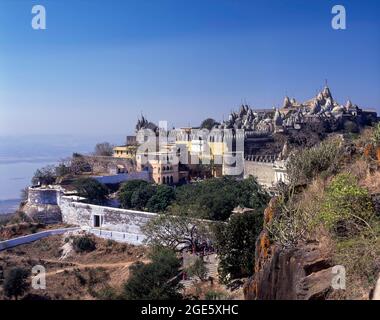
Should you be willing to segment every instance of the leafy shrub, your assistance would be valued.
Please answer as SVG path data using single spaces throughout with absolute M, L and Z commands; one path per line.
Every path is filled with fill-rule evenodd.
M 268 208 L 271 212 L 272 219 L 266 223 L 265 228 L 269 232 L 270 240 L 284 247 L 293 247 L 299 242 L 307 239 L 314 238 L 315 230 L 321 226 L 316 221 L 324 198 L 324 194 L 327 183 L 324 179 L 317 177 L 301 193 L 295 193 L 293 189 L 286 190 L 275 199 Z
M 375 216 L 370 195 L 366 189 L 358 185 L 357 179 L 351 175 L 346 173 L 336 175 L 330 183 L 325 182 L 321 179 L 317 179 L 311 184 L 300 194 L 292 195 L 287 201 L 281 197 L 277 199 L 277 207 L 280 214 L 276 215 L 271 223 L 266 226 L 271 236 L 272 240 L 286 247 L 290 247 L 296 245 L 299 241 L 313 238 L 314 233 L 323 229 L 330 232 L 340 237 L 345 236 L 351 236 L 363 230 L 371 231 L 371 225 L 372 221 Z
M 339 239 L 335 253 L 333 257 L 334 261 L 334 264 L 344 265 L 346 269 L 346 274 L 348 278 L 345 283 L 348 285 L 348 290 L 353 291 L 356 289 L 353 287 L 358 285 L 357 281 L 364 282 L 365 287 L 371 287 L 375 285 L 380 271 L 380 240 L 373 237 L 363 237 L 362 234 L 354 237 Z M 380 230 L 378 225 L 377 230 L 377 234 L 379 234 Z
M 30 232 L 32 233 L 36 233 L 38 231 L 38 227 L 36 225 L 32 225 L 30 228 Z
M 304 240 L 311 231 L 310 216 L 306 215 L 302 210 L 293 206 L 291 202 L 296 202 L 293 196 L 286 200 L 283 198 L 278 199 L 277 204 L 277 210 L 281 213 L 274 216 L 273 220 L 266 225 L 266 229 L 268 230 L 271 240 L 284 247 L 292 247 L 296 245 L 300 240 Z
M 114 300 L 118 299 L 118 295 L 115 289 L 108 285 L 105 286 L 98 291 L 96 292 L 95 297 L 100 300 Z
M 327 188 L 321 210 L 318 218 L 328 230 L 332 230 L 338 235 L 347 235 L 347 233 L 358 231 L 364 226 L 369 226 L 369 222 L 374 217 L 374 212 L 370 196 L 367 190 L 359 186 L 356 179 L 349 174 L 344 173 L 335 177 Z
M 81 286 L 82 286 L 86 285 L 87 281 L 86 279 L 81 273 L 80 269 L 74 269 L 74 274 L 77 279 L 79 282 Z
M 374 127 L 372 137 L 373 142 L 377 145 L 380 144 L 380 123 L 379 123 Z
M 155 300 L 167 300 L 180 299 L 182 295 L 178 292 L 181 287 L 179 278 L 181 263 L 174 251 L 167 248 L 158 247 L 153 249 L 152 253 L 150 254 L 151 262 L 147 264 L 141 263 L 136 263 L 130 267 L 131 275 L 124 285 L 123 292 L 123 298 L 130 300 L 144 300 L 148 299 Z
M 23 295 L 28 289 L 30 285 L 27 281 L 28 275 L 29 277 L 29 272 L 26 270 L 22 268 L 17 267 L 12 269 L 6 274 L 4 281 L 3 288 L 3 289 L 5 296 L 12 298 L 13 297 L 17 300 L 19 296 Z
M 99 267 L 94 269 L 92 268 L 91 267 L 88 271 L 89 278 L 88 283 L 90 287 L 92 287 L 99 283 L 103 283 L 107 281 L 110 277 L 106 269 Z
M 286 166 L 289 179 L 292 185 L 307 183 L 309 182 L 319 174 L 324 171 L 328 171 L 332 175 L 337 169 L 338 162 L 341 152 L 341 146 L 338 140 L 330 140 L 319 143 L 320 144 L 309 149 L 301 149 L 290 155 Z
M 90 252 L 96 249 L 96 244 L 94 240 L 90 237 L 88 235 L 84 235 L 84 236 L 77 237 L 73 239 L 73 247 L 76 252 Z

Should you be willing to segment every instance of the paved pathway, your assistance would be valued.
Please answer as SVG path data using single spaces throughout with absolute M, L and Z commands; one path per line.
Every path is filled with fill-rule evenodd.
M 65 262 L 61 260 L 43 259 L 41 260 L 50 263 L 54 263 L 61 264 L 65 263 L 70 264 L 70 266 L 60 269 L 49 272 L 46 273 L 46 276 L 56 275 L 57 274 L 62 273 L 66 271 L 72 271 L 76 269 L 95 268 L 100 268 L 98 267 L 107 268 L 116 268 L 120 267 L 123 269 L 125 269 L 137 261 L 113 262 L 115 263 L 92 263 L 86 264 L 74 262 L 68 262 L 70 261 Z M 149 260 L 141 260 L 141 262 L 145 263 L 149 262 Z
M 207 269 L 207 273 L 206 278 L 211 277 L 215 280 L 219 279 L 218 278 L 218 259 L 216 254 L 212 254 L 205 257 L 204 258 L 205 264 Z M 186 280 L 182 280 L 181 283 L 186 289 L 193 286 L 195 281 L 199 279 L 197 277 L 193 277 Z
M 74 227 L 72 228 L 67 228 L 51 229 L 43 231 L 36 233 L 26 235 L 2 241 L 0 241 L 0 251 L 5 250 L 21 245 L 33 242 L 49 236 L 61 234 L 68 232 L 71 232 L 76 231 L 81 229 L 78 227 Z

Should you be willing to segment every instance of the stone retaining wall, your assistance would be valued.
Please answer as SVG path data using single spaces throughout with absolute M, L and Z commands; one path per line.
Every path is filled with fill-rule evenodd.
M 275 170 L 274 163 L 270 162 L 265 162 L 249 161 L 245 160 L 244 163 L 244 178 L 246 178 L 250 175 L 251 175 L 257 178 L 258 183 L 267 187 L 271 187 L 276 181 Z

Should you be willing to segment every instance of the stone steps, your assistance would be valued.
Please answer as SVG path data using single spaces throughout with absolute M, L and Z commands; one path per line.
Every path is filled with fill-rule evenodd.
M 206 278 L 211 277 L 214 279 L 218 279 L 218 261 L 217 256 L 215 253 L 204 258 L 206 269 L 207 267 L 207 274 Z M 186 280 L 182 280 L 181 283 L 184 287 L 186 289 L 187 289 L 193 286 L 195 281 L 199 281 L 198 277 L 193 277 Z

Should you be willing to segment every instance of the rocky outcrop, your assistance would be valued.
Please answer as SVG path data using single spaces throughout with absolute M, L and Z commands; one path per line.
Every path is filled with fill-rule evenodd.
M 271 243 L 269 235 L 265 227 L 259 236 L 256 244 L 255 271 L 254 275 L 246 284 L 244 290 L 245 299 L 272 300 L 297 300 L 324 299 L 331 289 L 332 277 L 333 278 L 330 246 L 328 238 L 323 236 L 319 239 L 305 243 L 300 244 L 293 248 L 284 248 L 276 244 Z M 278 212 L 276 210 L 276 199 L 272 199 L 264 214 L 264 218 L 265 224 L 269 223 Z

